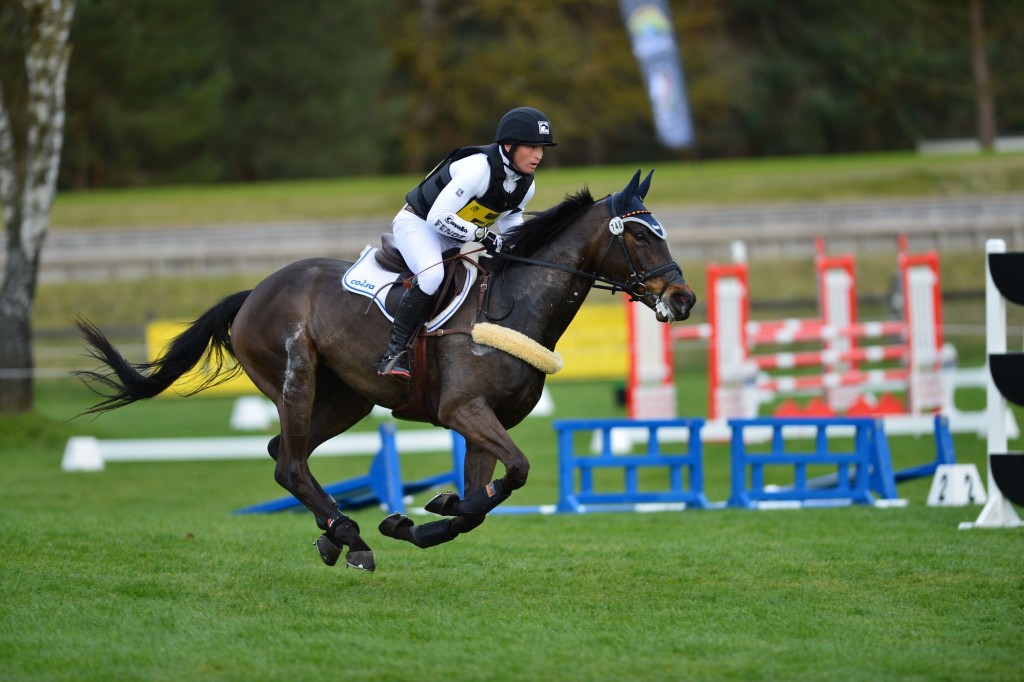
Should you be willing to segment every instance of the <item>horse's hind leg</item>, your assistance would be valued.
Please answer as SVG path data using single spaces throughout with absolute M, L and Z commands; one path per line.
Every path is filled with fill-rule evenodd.
M 324 491 L 309 469 L 308 458 L 313 449 L 327 439 L 346 429 L 369 412 L 373 405 L 349 391 L 345 394 L 353 400 L 346 411 L 340 398 L 317 398 L 318 393 L 323 396 L 331 396 L 331 389 L 347 388 L 325 369 L 318 375 L 324 386 L 318 386 L 317 358 L 307 339 L 300 330 L 286 345 L 288 355 L 280 391 L 265 391 L 277 405 L 281 426 L 281 434 L 271 442 L 269 448 L 273 457 L 276 439 L 275 480 L 293 495 L 322 522 L 326 534 L 335 547 L 350 547 L 346 557 L 346 565 L 372 571 L 375 567 L 371 548 L 361 539 L 359 527 L 353 520 L 341 513 L 336 501 Z M 257 382 L 264 389 L 265 382 Z
M 348 429 L 369 414 L 373 407 L 373 402 L 356 393 L 329 370 L 321 368 L 317 380 L 317 395 L 314 401 L 310 425 L 310 434 L 308 447 L 310 454 L 321 444 Z M 330 535 L 327 525 L 328 519 L 318 516 L 314 513 L 318 526 L 325 531 L 314 544 L 322 560 L 329 566 L 334 566 L 344 548 L 344 544 L 339 542 Z M 351 566 L 354 557 L 347 557 L 347 563 Z

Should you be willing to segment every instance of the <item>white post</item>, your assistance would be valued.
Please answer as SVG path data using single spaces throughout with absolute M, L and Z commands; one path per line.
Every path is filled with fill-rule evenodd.
M 991 276 L 988 260 L 989 253 L 1004 253 L 1006 249 L 1004 240 L 994 239 L 986 241 L 986 353 L 989 355 L 1006 353 L 1006 315 L 1005 304 Z M 987 439 L 988 453 L 1005 451 L 1008 446 L 1005 425 L 1004 414 L 1006 407 L 1006 401 L 996 386 L 989 371 L 986 391 L 989 426 Z M 991 471 L 989 471 L 989 488 L 993 485 Z
M 982 527 L 994 528 L 1019 526 L 1024 525 L 1007 499 L 1003 496 L 994 479 L 991 466 L 991 453 L 1006 453 L 1008 445 L 1006 430 L 1006 400 L 996 386 L 989 370 L 987 381 L 987 415 L 988 427 L 987 444 L 988 492 L 987 501 L 976 521 L 961 523 L 959 529 Z M 988 256 L 992 253 L 1003 253 L 1007 250 L 1003 239 L 991 239 L 986 241 L 986 347 L 988 355 L 1006 353 L 1006 318 L 1005 303 L 991 276 Z
M 730 245 L 731 259 L 733 263 L 747 263 L 747 251 L 745 242 L 738 240 L 734 240 Z
M 927 408 L 940 403 L 934 383 L 938 358 L 936 335 L 938 327 L 934 306 L 935 296 L 935 289 L 938 285 L 935 274 L 928 266 L 911 266 L 908 271 L 905 279 L 907 290 L 904 294 L 904 303 L 908 308 L 908 341 L 910 348 L 910 412 L 915 415 L 927 414 Z

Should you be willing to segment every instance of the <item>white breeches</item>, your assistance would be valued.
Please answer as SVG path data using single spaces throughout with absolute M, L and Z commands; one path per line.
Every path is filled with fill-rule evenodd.
M 392 222 L 392 231 L 397 245 L 410 269 L 418 278 L 418 286 L 424 293 L 432 295 L 438 291 L 443 279 L 442 251 L 462 245 L 458 240 L 441 236 L 427 225 L 426 221 L 407 211 L 401 209 Z

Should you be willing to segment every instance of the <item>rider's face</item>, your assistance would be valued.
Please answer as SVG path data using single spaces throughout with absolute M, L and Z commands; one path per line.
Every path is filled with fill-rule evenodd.
M 529 175 L 534 173 L 542 159 L 544 155 L 544 146 L 520 144 L 515 147 L 510 160 L 513 169 L 520 173 Z M 511 145 L 505 145 L 506 152 L 510 151 Z

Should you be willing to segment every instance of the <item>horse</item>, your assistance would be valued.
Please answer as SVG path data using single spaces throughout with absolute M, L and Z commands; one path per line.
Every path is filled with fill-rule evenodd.
M 664 229 L 644 204 L 654 170 L 641 182 L 639 169 L 622 190 L 596 201 L 586 186 L 550 209 L 529 215 L 521 225 L 506 232 L 502 249 L 479 258 L 482 275 L 474 280 L 469 298 L 441 328 L 417 337 L 413 383 L 402 386 L 377 375 L 375 367 L 390 334 L 390 322 L 362 298 L 338 286 L 352 262 L 315 257 L 288 264 L 249 290 L 228 295 L 206 311 L 170 343 L 163 356 L 150 363 L 129 363 L 96 326 L 80 316 L 75 323 L 89 346 L 89 354 L 105 367 L 77 374 L 103 400 L 83 412 L 97 414 L 158 395 L 185 373 L 204 366 L 210 373 L 197 392 L 242 370 L 277 407 L 281 431 L 268 442 L 275 480 L 312 512 L 321 533 L 314 544 L 325 564 L 333 567 L 344 550 L 346 566 L 372 571 L 377 563 L 356 522 L 344 514 L 309 471 L 308 459 L 317 446 L 352 427 L 378 405 L 392 409 L 397 417 L 431 422 L 462 434 L 466 442 L 464 499 L 454 492 L 439 493 L 425 508 L 443 518 L 418 525 L 402 514 L 388 515 L 378 526 L 379 533 L 426 549 L 449 541 L 482 525 L 488 513 L 526 484 L 531 463 L 507 433 L 531 412 L 540 399 L 546 376 L 561 364 L 554 348 L 593 287 L 622 292 L 652 309 L 661 323 L 687 320 L 697 297 L 670 253 Z M 504 475 L 493 479 L 497 463 L 503 464 Z M 232 355 L 238 365 L 226 368 Z

